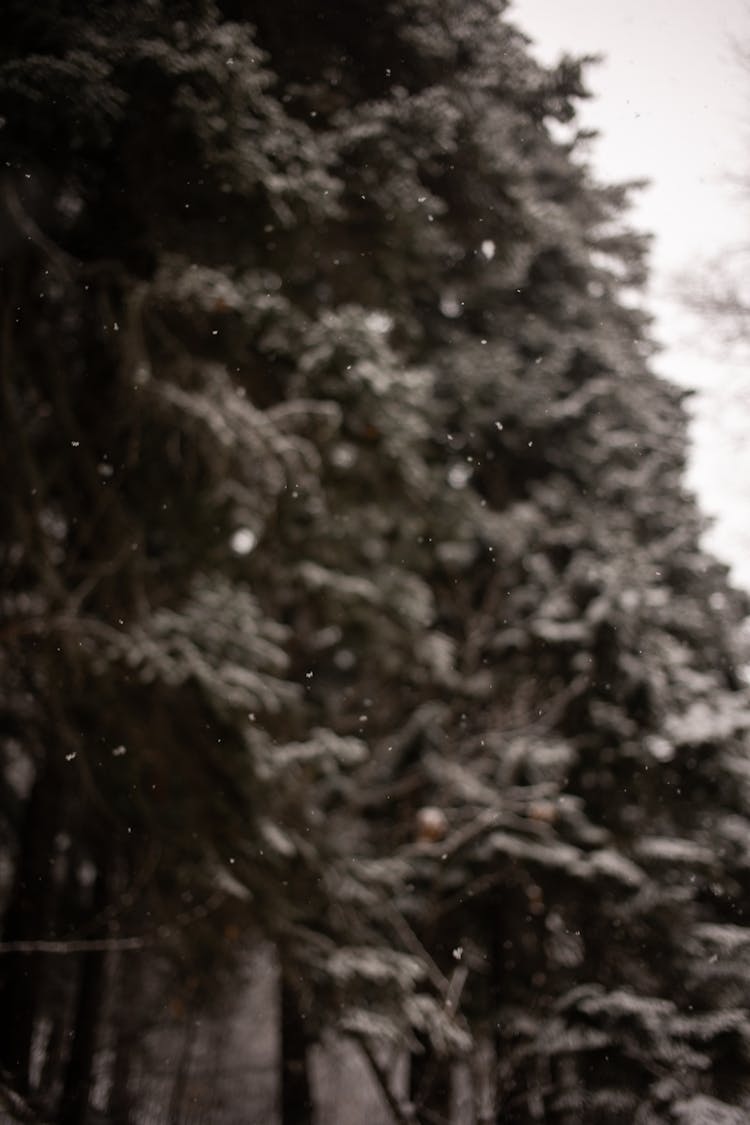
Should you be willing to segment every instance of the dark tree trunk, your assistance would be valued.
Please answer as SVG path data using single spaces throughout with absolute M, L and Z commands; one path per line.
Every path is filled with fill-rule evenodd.
M 416 1119 L 421 1125 L 449 1125 L 451 1118 L 452 1080 L 452 1068 L 450 1060 L 436 1054 L 427 1039 L 420 1036 L 423 1052 L 412 1054 L 410 1073 L 410 1099 L 415 1109 Z
M 113 1007 L 111 1018 L 114 1036 L 114 1054 L 108 1103 L 108 1119 L 112 1125 L 131 1125 L 133 1110 L 133 1094 L 132 1087 L 133 1057 L 137 1041 L 138 1015 L 133 1009 L 132 998 L 138 995 L 141 978 L 139 954 L 121 953 L 115 962 L 112 981 Z
M 169 1121 L 177 1123 L 183 1119 L 183 1112 L 185 1105 L 187 1089 L 196 1037 L 196 1026 L 193 1018 L 188 1018 L 182 1030 L 182 1041 L 179 1060 L 170 1098 L 169 1113 Z
M 40 1074 L 39 1090 L 43 1098 L 51 1092 L 59 1078 L 64 1050 L 65 1032 L 65 1013 L 62 1008 L 52 1014 L 50 1031 L 45 1047 L 45 1051 Z
M 55 893 L 53 875 L 55 840 L 62 821 L 61 791 L 56 772 L 49 760 L 41 766 L 28 800 L 13 884 L 3 923 L 2 936 L 4 942 L 33 942 L 48 937 L 54 913 Z M 6 1016 L 0 1020 L 0 1066 L 9 1076 L 16 1089 L 24 1095 L 29 1091 L 29 1071 L 34 1030 L 46 958 L 42 952 L 22 952 L 5 954 L 0 961 L 0 1009 Z
M 114 1059 L 111 1078 L 111 1085 L 108 1102 L 108 1117 L 112 1125 L 130 1125 L 132 1118 L 131 1074 L 132 1070 L 131 1061 L 132 1045 L 124 1034 L 118 1034 L 114 1052 Z
M 281 1125 L 311 1125 L 313 1118 L 313 1109 L 308 1058 L 309 1038 L 296 993 L 282 966 L 280 987 L 281 995 Z
M 59 1125 L 84 1125 L 87 1114 L 97 1038 L 97 1033 L 106 976 L 106 953 L 98 950 L 82 954 L 71 1050 L 68 1058 L 58 1120 Z M 107 903 L 106 877 L 101 870 L 95 879 L 92 914 L 99 915 Z M 102 936 L 98 929 L 94 936 Z

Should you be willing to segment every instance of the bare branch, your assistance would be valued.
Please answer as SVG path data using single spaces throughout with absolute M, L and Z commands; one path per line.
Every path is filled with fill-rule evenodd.
M 41 953 L 59 955 L 66 955 L 97 952 L 118 952 L 143 949 L 153 944 L 153 940 L 142 937 L 132 937 L 130 938 L 120 938 L 61 941 L 51 940 L 39 940 L 0 942 L 0 954 L 28 954 Z
M 8 213 L 19 230 L 28 240 L 42 250 L 48 260 L 57 267 L 61 274 L 69 280 L 79 270 L 80 264 L 76 259 L 63 250 L 47 237 L 34 220 L 25 210 L 12 183 L 6 178 L 3 191 L 5 207 Z
M 350 1037 L 357 1043 L 368 1063 L 379 1088 L 383 1095 L 398 1125 L 416 1125 L 417 1119 L 413 1108 L 410 1103 L 403 1102 L 392 1089 L 389 1081 L 388 1076 L 364 1036 L 356 1035 Z

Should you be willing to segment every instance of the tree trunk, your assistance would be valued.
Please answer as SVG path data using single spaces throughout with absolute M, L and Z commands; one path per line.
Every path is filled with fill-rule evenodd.
M 281 995 L 281 1125 L 312 1125 L 313 1111 L 308 1056 L 309 1038 L 296 993 L 282 964 L 280 989 Z
M 183 1028 L 180 1055 L 170 1098 L 169 1111 L 169 1122 L 179 1123 L 183 1118 L 183 1113 L 193 1054 L 196 1037 L 196 1026 L 193 1018 L 188 1017 Z
M 108 1118 L 112 1125 L 131 1125 L 132 1115 L 131 1073 L 131 1054 L 132 1046 L 126 1035 L 118 1033 L 114 1051 L 114 1059 L 111 1078 L 111 1084 L 108 1102 Z
M 133 1095 L 132 1086 L 133 1058 L 138 1032 L 138 1017 L 133 1008 L 132 998 L 138 995 L 141 982 L 140 954 L 122 953 L 114 960 L 112 983 L 113 1001 L 110 1023 L 114 1040 L 114 1052 L 107 1112 L 111 1125 L 131 1125 L 133 1110 Z
M 54 911 L 55 896 L 52 869 L 55 841 L 62 820 L 61 791 L 56 772 L 49 759 L 41 766 L 28 800 L 13 885 L 5 915 L 2 934 L 4 942 L 33 942 L 48 937 Z M 45 955 L 34 951 L 5 954 L 0 962 L 0 1011 L 7 1014 L 0 1022 L 0 1066 L 9 1076 L 16 1089 L 24 1095 L 29 1092 L 29 1071 L 34 1030 L 45 965 Z
M 58 1081 L 62 1068 L 65 1038 L 65 1012 L 62 1008 L 52 1014 L 50 1031 L 45 1047 L 45 1052 L 40 1074 L 39 1091 L 43 1099 L 49 1096 Z
M 58 1120 L 59 1125 L 83 1125 L 87 1114 L 96 1046 L 98 1025 L 105 982 L 106 953 L 102 951 L 92 951 L 82 955 L 78 993 L 73 1030 L 73 1041 L 67 1064 Z M 101 869 L 95 879 L 92 912 L 95 916 L 101 913 L 107 902 L 106 878 Z M 97 930 L 94 936 L 101 936 Z
M 422 1053 L 412 1055 L 410 1074 L 410 1099 L 415 1109 L 416 1118 L 420 1125 L 449 1125 L 451 1118 L 452 1086 L 452 1067 L 449 1060 L 436 1054 L 428 1040 L 420 1036 L 420 1041 L 424 1049 Z

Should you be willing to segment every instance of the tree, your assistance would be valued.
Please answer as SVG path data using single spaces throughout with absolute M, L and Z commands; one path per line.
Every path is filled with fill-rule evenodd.
M 474 1019 L 496 1034 L 498 1114 L 578 1120 L 584 1107 L 608 1121 L 645 1113 L 680 1116 L 703 1104 L 697 1072 L 713 1095 L 729 1096 L 719 1077 L 737 1011 L 712 1013 L 694 954 L 697 931 L 714 908 L 724 917 L 738 907 L 735 875 L 716 867 L 686 896 L 681 872 L 712 850 L 673 797 L 689 790 L 712 825 L 731 799 L 721 793 L 748 719 L 729 630 L 705 600 L 743 614 L 745 604 L 727 590 L 723 571 L 699 551 L 700 520 L 683 488 L 685 435 L 680 395 L 649 374 L 646 320 L 621 295 L 643 281 L 642 245 L 621 226 L 625 191 L 598 188 L 577 157 L 582 140 L 553 141 L 544 119 L 566 120 L 581 89 L 578 68 L 566 62 L 553 77 L 534 68 L 506 24 L 491 34 L 492 10 L 415 4 L 370 17 L 364 52 L 351 25 L 324 27 L 311 12 L 301 51 L 275 63 L 293 78 L 299 113 L 335 120 L 345 148 L 348 189 L 363 202 L 362 220 L 328 239 L 343 294 L 364 255 L 368 274 L 361 282 L 387 311 L 411 359 L 433 371 L 445 426 L 434 441 L 454 452 L 448 480 L 462 495 L 460 517 L 449 503 L 433 512 L 429 578 L 453 660 L 450 708 L 424 710 L 397 754 L 386 735 L 372 806 L 409 786 L 414 804 L 452 811 L 456 832 L 425 855 L 408 843 L 404 855 L 423 872 L 404 887 L 403 908 L 444 972 L 457 948 L 473 949 Z M 658 1082 L 668 1057 L 693 1059 L 685 1084 Z M 331 59 L 325 82 L 304 83 L 311 56 L 324 60 Z M 633 1023 L 647 1019 L 657 1027 L 645 1050 L 632 1040 Z M 436 264 L 411 285 L 410 266 L 434 252 Z M 690 705 L 690 719 L 674 742 L 675 718 Z M 425 1120 L 439 1112 L 438 1101 L 425 1092 Z M 393 848 L 393 823 L 385 823 L 380 848 Z M 418 113 L 428 106 L 431 131 L 426 141 Z M 427 223 L 414 219 L 414 200 L 425 205 Z M 536 1016 L 528 1014 L 529 980 L 534 985 Z M 618 1056 L 610 1074 L 600 1060 Z
M 106 1006 L 100 984 L 104 952 L 140 954 L 144 1032 L 162 1003 L 200 1009 L 230 971 L 237 928 L 273 939 L 281 957 L 287 1027 L 307 1016 L 300 977 L 314 971 L 346 997 L 352 973 L 330 957 L 346 941 L 372 942 L 367 925 L 355 927 L 352 895 L 338 903 L 326 830 L 345 798 L 341 774 L 361 757 L 365 746 L 352 732 L 352 705 L 333 730 L 306 677 L 310 656 L 337 643 L 323 637 L 314 619 L 332 599 L 348 614 L 347 630 L 369 654 L 380 637 L 393 648 L 391 679 L 421 639 L 424 611 L 407 601 L 422 590 L 410 576 L 389 575 L 388 590 L 330 568 L 336 528 L 326 528 L 326 493 L 342 491 L 341 404 L 330 398 L 345 375 L 340 330 L 354 332 L 347 354 L 360 362 L 363 412 L 383 409 L 409 426 L 391 442 L 382 483 L 397 496 L 402 477 L 421 471 L 409 439 L 426 428 L 417 417 L 421 376 L 404 392 L 394 370 L 384 389 L 377 369 L 396 365 L 367 309 L 319 309 L 290 272 L 290 296 L 280 293 L 281 277 L 313 222 L 335 212 L 339 184 L 329 169 L 329 148 L 268 92 L 271 77 L 247 24 L 230 22 L 211 3 L 175 10 L 143 4 L 130 11 L 124 28 L 117 7 L 15 15 L 2 75 L 9 127 L 4 217 L 11 239 L 4 267 L 6 457 L 20 469 L 6 502 L 11 537 L 6 554 L 6 753 L 20 757 L 33 778 L 29 793 L 8 794 L 15 828 L 14 875 L 4 915 L 4 999 L 18 1022 L 4 1027 L 0 1058 L 18 1089 L 41 1098 L 69 1123 L 85 1118 Z M 34 1080 L 33 1044 L 50 1025 L 52 1039 L 73 1039 L 71 1050 Z M 397 997 L 421 975 L 388 942 L 381 958 Z M 109 1008 L 115 1039 L 114 1076 L 127 1073 L 120 1051 L 133 1051 L 133 1020 Z M 79 957 L 76 972 L 61 980 L 53 956 Z M 330 386 L 305 386 L 327 361 Z M 263 246 L 259 235 L 279 227 L 282 246 Z M 241 246 L 236 241 L 249 207 L 255 217 Z M 117 1113 L 129 1096 L 112 1077 Z M 53 112 L 33 108 L 41 87 Z

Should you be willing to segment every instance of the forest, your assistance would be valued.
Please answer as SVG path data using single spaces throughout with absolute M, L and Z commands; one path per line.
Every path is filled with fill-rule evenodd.
M 0 1121 L 59 1125 L 738 1125 L 750 1120 L 750 789 L 747 600 L 700 544 L 705 521 L 686 485 L 686 393 L 656 376 L 644 298 L 649 240 L 628 226 L 632 185 L 598 183 L 576 112 L 587 95 L 585 58 L 539 64 L 505 0 L 5 0 L 0 62 Z

